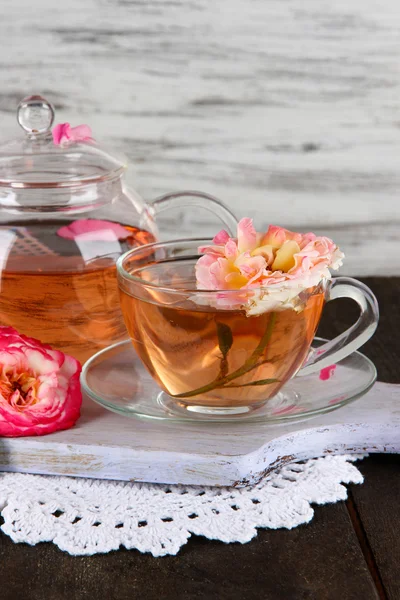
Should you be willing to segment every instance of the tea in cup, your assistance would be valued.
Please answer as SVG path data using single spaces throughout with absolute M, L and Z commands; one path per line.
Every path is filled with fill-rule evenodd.
M 233 414 L 255 410 L 275 396 L 293 376 L 307 375 L 339 361 L 354 351 L 374 333 L 378 319 L 378 310 L 375 297 L 365 285 L 353 279 L 340 277 L 330 280 L 324 270 L 307 279 L 310 285 L 287 285 L 287 279 L 262 286 L 246 286 L 230 289 L 201 289 L 201 264 L 199 260 L 204 248 L 216 248 L 210 240 L 187 239 L 178 241 L 151 244 L 129 251 L 118 260 L 117 267 L 121 306 L 126 326 L 137 354 L 161 389 L 177 404 L 197 412 L 221 414 Z M 350 297 L 360 305 L 361 317 L 350 329 L 314 352 L 309 352 L 325 303 L 339 297 Z M 211 257 L 206 263 L 212 265 Z M 230 280 L 237 276 L 236 270 Z

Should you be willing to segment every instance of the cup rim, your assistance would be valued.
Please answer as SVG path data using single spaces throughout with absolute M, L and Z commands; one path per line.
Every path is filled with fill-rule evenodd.
M 201 289 L 196 287 L 188 288 L 176 288 L 144 281 L 144 280 L 130 273 L 124 268 L 123 264 L 126 259 L 132 255 L 138 254 L 145 249 L 151 250 L 157 247 L 171 246 L 181 244 L 186 242 L 190 242 L 199 246 L 199 245 L 212 242 L 212 238 L 181 238 L 177 239 L 164 241 L 157 241 L 130 249 L 119 257 L 116 263 L 118 276 L 122 277 L 124 279 L 140 285 L 144 287 L 170 293 L 190 294 L 195 293 L 212 293 L 231 292 L 235 293 L 243 291 L 239 289 L 233 290 L 215 290 Z
M 157 241 L 130 249 L 119 257 L 116 263 L 118 277 L 140 285 L 145 288 L 161 291 L 168 293 L 185 294 L 214 294 L 234 295 L 246 293 L 250 294 L 255 291 L 269 292 L 281 288 L 285 287 L 281 284 L 277 284 L 269 286 L 262 286 L 255 288 L 219 289 L 204 289 L 195 287 L 187 288 L 176 288 L 149 282 L 146 282 L 142 279 L 128 272 L 123 265 L 124 261 L 130 256 L 140 252 L 146 249 L 150 250 L 155 247 L 170 246 L 190 242 L 197 245 L 212 244 L 212 238 L 180 238 L 175 240 Z M 326 279 L 322 277 L 317 285 Z M 299 293 L 304 287 L 299 285 Z

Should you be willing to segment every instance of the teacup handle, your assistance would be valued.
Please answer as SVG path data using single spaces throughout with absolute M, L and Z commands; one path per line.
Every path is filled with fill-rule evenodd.
M 331 365 L 335 364 L 356 350 L 366 342 L 373 334 L 377 328 L 379 317 L 379 309 L 377 301 L 371 290 L 365 285 L 356 279 L 345 277 L 339 277 L 332 280 L 327 301 L 345 297 L 350 298 L 356 301 L 360 308 L 360 315 L 356 323 L 344 332 L 320 347 L 310 355 L 300 370 L 298 371 L 297 376 L 305 376 Z
M 229 234 L 233 237 L 236 237 L 236 231 L 238 222 L 232 211 L 221 201 L 209 194 L 197 191 L 179 191 L 181 192 L 170 193 L 160 197 L 151 202 L 150 207 L 155 214 L 170 209 L 180 208 L 183 206 L 197 206 L 205 209 L 211 212 L 220 218 Z

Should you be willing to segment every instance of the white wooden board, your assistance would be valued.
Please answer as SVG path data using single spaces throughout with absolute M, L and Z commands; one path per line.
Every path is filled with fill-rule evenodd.
M 347 253 L 342 275 L 399 275 L 400 187 L 400 80 L 399 57 L 400 3 L 396 0 L 306 0 L 255 0 L 250 3 L 237 0 L 155 1 L 64 0 L 3 2 L 0 22 L 2 82 L 0 93 L 1 138 L 19 135 L 14 113 L 18 101 L 27 94 L 42 93 L 57 106 L 57 122 L 90 123 L 96 137 L 112 143 L 132 160 L 128 179 L 148 201 L 163 193 L 180 189 L 200 189 L 223 198 L 239 216 L 254 216 L 259 228 L 271 222 L 330 235 Z M 175 425 L 124 419 L 87 402 L 80 423 L 72 430 L 41 438 L 0 440 L 0 469 L 112 478 L 222 485 L 254 481 L 275 464 L 334 451 L 400 451 L 399 426 L 400 387 L 378 383 L 364 398 L 336 412 L 297 425 L 263 426 Z M 216 224 L 205 212 L 163 215 L 164 238 L 179 235 L 215 232 Z
M 54 474 L 122 480 L 223 486 L 228 485 L 240 486 L 257 481 L 270 470 L 291 461 L 335 453 L 382 452 L 400 452 L 400 385 L 377 383 L 367 395 L 343 408 L 325 415 L 298 423 L 275 425 L 248 423 L 225 425 L 205 423 L 198 424 L 145 421 L 118 416 L 87 400 L 84 405 L 83 416 L 74 429 L 38 438 L 0 439 L 0 470 L 48 474 Z

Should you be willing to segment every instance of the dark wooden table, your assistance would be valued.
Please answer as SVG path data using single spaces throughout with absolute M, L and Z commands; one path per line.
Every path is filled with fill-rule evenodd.
M 349 501 L 315 508 L 315 517 L 311 523 L 292 530 L 260 530 L 256 539 L 246 545 L 211 542 L 201 538 L 192 538 L 176 557 L 157 558 L 126 550 L 90 557 L 71 557 L 48 543 L 32 547 L 24 544 L 16 545 L 4 534 L 0 534 L 0 600 L 70 600 L 197 599 L 338 600 L 400 599 L 400 455 L 374 455 L 360 463 L 359 467 L 366 479 L 362 486 L 349 486 Z M 362 350 L 377 364 L 380 380 L 400 384 L 399 353 L 400 311 L 397 304 L 400 293 L 400 278 L 371 278 L 363 280 L 375 291 L 379 301 L 382 315 L 378 333 Z M 340 300 L 328 306 L 319 332 L 321 336 L 329 337 L 344 329 L 355 316 L 355 309 L 349 301 Z

